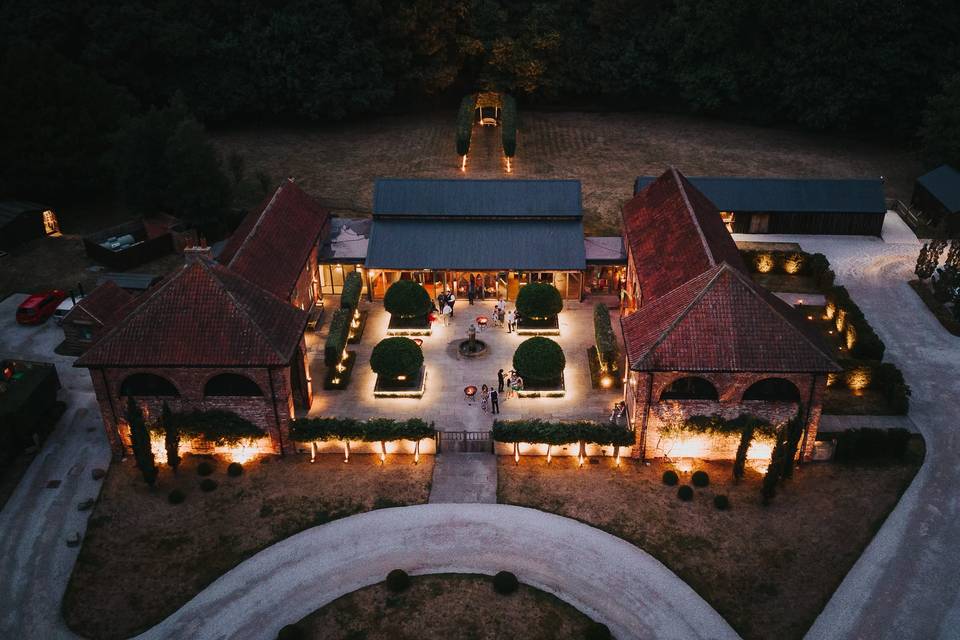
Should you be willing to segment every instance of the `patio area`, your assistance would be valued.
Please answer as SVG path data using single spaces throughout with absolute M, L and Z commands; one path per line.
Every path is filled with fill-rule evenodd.
M 374 417 L 410 418 L 417 417 L 434 422 L 437 429 L 443 431 L 480 431 L 490 429 L 495 416 L 481 410 L 479 398 L 471 404 L 465 400 L 464 388 L 470 385 L 496 387 L 498 369 L 511 370 L 514 351 L 526 337 L 507 332 L 506 327 L 492 327 L 492 316 L 495 300 L 478 301 L 472 306 L 464 300 L 457 302 L 450 326 L 434 323 L 432 335 L 422 337 L 425 366 L 427 371 L 426 389 L 422 398 L 374 398 L 376 375 L 369 367 L 369 358 L 373 347 L 386 336 L 389 315 L 379 303 L 362 305 L 370 313 L 361 343 L 348 346 L 348 350 L 357 352 L 357 360 L 348 389 L 340 391 L 323 390 L 321 383 L 325 370 L 323 355 L 326 326 L 316 334 L 307 334 L 307 342 L 311 375 L 314 382 L 314 396 L 309 416 L 339 416 L 363 419 Z M 581 419 L 606 420 L 614 403 L 622 397 L 619 392 L 593 390 L 591 385 L 587 351 L 594 343 L 593 302 L 568 302 L 559 316 L 560 336 L 550 336 L 562 346 L 566 359 L 564 396 L 559 398 L 507 398 L 501 393 L 499 418 L 504 419 Z M 477 338 L 487 343 L 487 352 L 478 358 L 461 357 L 456 346 L 466 338 L 469 326 L 479 316 L 489 317 L 491 323 L 485 330 L 477 332 Z M 619 323 L 615 317 L 613 324 L 619 336 Z

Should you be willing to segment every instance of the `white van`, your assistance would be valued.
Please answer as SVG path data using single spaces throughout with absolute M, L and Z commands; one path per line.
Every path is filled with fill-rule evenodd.
M 63 318 L 72 310 L 76 303 L 70 297 L 66 297 L 58 306 L 52 315 L 55 320 L 57 325 L 62 325 Z

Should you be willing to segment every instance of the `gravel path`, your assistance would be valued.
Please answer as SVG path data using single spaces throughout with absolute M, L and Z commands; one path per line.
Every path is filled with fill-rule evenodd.
M 369 512 L 310 529 L 269 547 L 224 575 L 164 622 L 138 638 L 143 640 L 186 638 L 272 639 L 283 625 L 292 623 L 341 595 L 383 580 L 389 571 L 400 567 L 414 574 L 460 572 L 492 574 L 505 569 L 513 571 L 522 582 L 554 594 L 591 617 L 609 625 L 617 639 L 648 638 L 685 640 L 738 638 L 726 622 L 689 587 L 654 558 L 625 541 L 573 520 L 526 508 L 502 505 L 431 504 Z

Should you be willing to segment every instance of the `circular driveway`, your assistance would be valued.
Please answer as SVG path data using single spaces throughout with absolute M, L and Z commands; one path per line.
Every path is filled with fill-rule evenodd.
M 312 528 L 267 548 L 224 575 L 171 616 L 139 638 L 202 638 L 273 639 L 282 626 L 296 621 L 339 596 L 382 581 L 391 569 L 402 568 L 413 574 L 460 572 L 492 574 L 500 570 L 514 571 L 520 581 L 554 594 L 610 628 L 616 638 L 711 639 L 738 638 L 735 632 L 700 596 L 649 554 L 616 537 L 573 520 L 527 508 L 502 505 L 432 504 L 372 511 Z

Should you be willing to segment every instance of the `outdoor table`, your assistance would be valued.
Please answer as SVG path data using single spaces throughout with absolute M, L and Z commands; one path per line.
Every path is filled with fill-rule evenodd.
M 488 322 L 488 318 L 485 316 L 478 316 L 476 319 L 476 323 L 482 332 L 484 330 Z
M 466 402 L 471 404 L 474 402 L 478 387 L 471 385 L 464 388 L 464 394 Z

